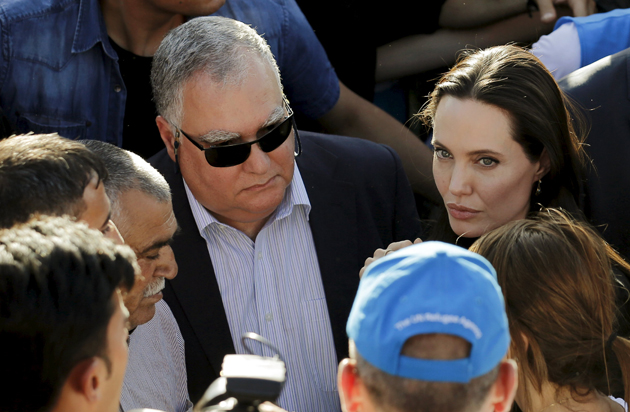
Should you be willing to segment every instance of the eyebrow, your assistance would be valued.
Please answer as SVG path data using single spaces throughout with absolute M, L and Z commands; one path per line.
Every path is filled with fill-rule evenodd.
M 232 140 L 241 138 L 241 133 L 232 132 L 221 130 L 212 130 L 198 137 L 198 140 L 203 143 L 211 144 L 219 142 Z M 285 111 L 283 106 L 277 106 L 271 113 L 268 117 L 266 121 L 261 125 L 260 129 L 266 128 L 284 118 Z
M 487 154 L 498 156 L 502 156 L 504 154 L 488 149 L 480 149 L 482 150 L 477 150 L 465 153 L 469 156 L 473 156 Z M 432 144 L 434 146 L 439 146 L 444 148 L 448 150 L 448 147 L 440 142 L 436 139 L 433 139 Z
M 142 255 L 146 254 L 151 251 L 161 249 L 161 248 L 169 245 L 172 244 L 174 238 L 176 234 L 180 233 L 180 229 L 179 224 L 176 230 L 171 237 L 165 240 L 159 240 L 150 245 L 146 248 L 139 252 L 138 251 L 138 255 Z

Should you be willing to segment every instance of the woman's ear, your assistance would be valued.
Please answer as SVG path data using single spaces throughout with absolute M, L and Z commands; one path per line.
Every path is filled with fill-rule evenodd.
M 550 168 L 550 160 L 549 155 L 546 149 L 547 148 L 543 149 L 538 162 L 539 166 L 537 171 L 535 175 L 535 179 L 536 181 L 541 179 L 549 172 Z

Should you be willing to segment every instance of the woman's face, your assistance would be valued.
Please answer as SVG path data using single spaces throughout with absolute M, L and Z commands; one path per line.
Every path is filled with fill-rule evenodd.
M 470 99 L 460 99 L 447 96 L 442 98 L 438 105 L 434 120 L 433 143 L 435 150 L 433 162 L 433 170 L 435 181 L 448 212 L 451 228 L 458 236 L 477 237 L 508 222 L 524 218 L 528 212 L 533 186 L 546 172 L 540 161 L 532 163 L 526 156 L 522 146 L 512 138 L 509 116 L 499 108 Z

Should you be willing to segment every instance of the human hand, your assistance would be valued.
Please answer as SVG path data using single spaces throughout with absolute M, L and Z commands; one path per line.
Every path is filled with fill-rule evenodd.
M 557 13 L 555 7 L 558 5 L 565 5 L 570 8 L 574 17 L 587 16 L 596 13 L 596 4 L 594 0 L 535 0 L 538 6 L 540 13 L 542 22 L 546 23 L 553 22 L 557 17 Z
M 267 401 L 259 405 L 259 408 L 258 408 L 260 412 L 287 412 L 287 411 L 272 403 Z
M 364 264 L 359 273 L 360 279 L 369 265 L 373 262 L 385 256 L 389 253 L 399 250 L 412 245 L 422 243 L 422 239 L 417 238 L 413 243 L 409 240 L 400 241 L 391 243 L 385 250 L 380 248 L 375 251 L 373 257 L 367 258 Z

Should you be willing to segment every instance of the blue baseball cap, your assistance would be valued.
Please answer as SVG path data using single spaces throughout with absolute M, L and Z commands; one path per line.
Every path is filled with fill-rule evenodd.
M 361 280 L 346 328 L 348 337 L 353 340 L 360 355 L 369 363 L 381 370 L 395 376 L 428 381 L 468 383 L 471 379 L 488 373 L 497 366 L 507 352 L 510 342 L 509 330 L 502 292 L 497 282 L 495 269 L 484 257 L 460 247 L 440 242 L 424 242 L 387 255 L 370 265 Z M 447 334 L 463 338 L 472 345 L 469 358 L 450 360 L 432 360 L 407 357 L 401 354 L 404 343 L 413 336 L 432 333 Z

